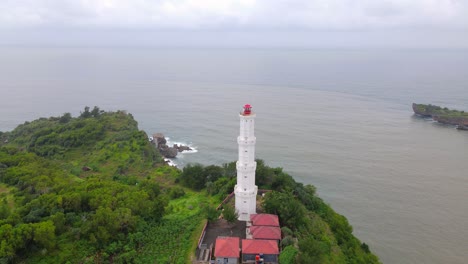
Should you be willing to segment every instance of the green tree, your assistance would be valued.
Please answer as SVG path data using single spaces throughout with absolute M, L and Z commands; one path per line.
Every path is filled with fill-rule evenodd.
M 312 264 L 317 263 L 322 263 L 326 257 L 325 255 L 330 254 L 330 247 L 326 243 L 318 241 L 311 237 L 303 239 L 299 241 L 299 248 L 300 252 L 298 256 L 298 263 L 308 263 Z
M 55 246 L 55 227 L 52 221 L 45 221 L 43 222 L 37 223 L 33 225 L 34 232 L 34 236 L 33 241 L 37 243 L 45 248 L 49 250 L 53 249 Z
M 0 220 L 8 218 L 8 217 L 10 214 L 10 208 L 7 200 L 5 196 L 0 203 Z
M 66 231 L 66 218 L 64 213 L 62 212 L 58 212 L 56 213 L 50 217 L 50 219 L 53 223 L 55 227 L 56 234 L 60 234 Z
M 271 168 L 265 165 L 264 161 L 260 159 L 256 159 L 257 165 L 256 167 L 255 178 L 257 186 L 266 187 L 270 185 L 275 175 L 274 170 Z
M 208 221 L 212 222 L 217 220 L 220 214 L 220 212 L 214 208 L 215 207 L 209 205 L 205 205 L 204 208 L 205 214 Z
M 236 162 L 232 162 L 224 164 L 223 163 L 224 175 L 229 178 L 232 178 L 236 177 L 237 173 L 236 164 Z
M 223 218 L 230 223 L 235 223 L 238 218 L 238 213 L 236 212 L 234 207 L 230 205 L 227 204 L 223 206 Z
M 286 236 L 281 240 L 280 244 L 282 248 L 289 247 L 287 246 L 294 245 L 295 241 L 293 237 L 291 236 Z
M 281 252 L 279 256 L 279 263 L 282 264 L 294 264 L 298 262 L 296 262 L 296 258 L 298 251 L 298 249 L 291 245 L 286 247 L 281 251 Z M 301 263 L 305 263 L 307 262 L 303 262 Z
M 95 106 L 94 107 L 93 109 L 90 113 L 90 115 L 96 118 L 100 116 L 100 115 L 104 112 L 100 110 L 99 107 Z
M 119 220 L 114 212 L 110 208 L 106 207 L 99 207 L 96 211 L 95 215 L 94 215 L 91 223 L 90 236 L 91 240 L 95 240 L 98 245 L 102 248 L 111 241 L 111 239 L 115 233 L 119 230 Z
M 184 168 L 180 176 L 180 181 L 183 185 L 196 190 L 200 190 L 204 188 L 207 180 L 207 176 L 205 174 L 204 168 L 202 165 L 198 164 L 192 165 L 190 164 L 185 167 Z
M 206 178 L 205 181 L 209 181 L 213 182 L 215 181 L 219 178 L 223 176 L 223 168 L 215 165 L 211 165 L 204 168 L 204 174 Z
M 20 243 L 22 243 L 20 241 L 16 241 L 13 239 L 17 238 L 13 236 L 13 229 L 12 225 L 8 224 L 4 224 L 0 226 L 0 258 L 11 257 L 15 255 L 16 248 L 15 247 Z
M 294 230 L 298 229 L 306 224 L 306 211 L 303 205 L 298 201 L 297 201 L 293 195 L 289 193 L 285 193 L 277 192 L 273 191 L 266 194 L 263 202 L 263 206 L 264 210 L 268 213 L 277 214 L 282 224 Z
M 175 199 L 179 198 L 185 195 L 185 192 L 183 188 L 179 187 L 174 187 L 170 189 L 169 194 L 170 198 Z
M 68 113 L 65 113 L 60 117 L 59 122 L 60 123 L 64 124 L 69 122 L 72 118 L 71 114 L 67 112 Z
M 362 243 L 361 246 L 361 248 L 365 251 L 363 252 L 370 253 L 370 251 L 369 247 L 366 243 Z
M 87 106 L 85 107 L 83 112 L 81 112 L 80 117 L 83 118 L 88 118 L 92 116 L 90 110 L 89 112 L 90 107 Z

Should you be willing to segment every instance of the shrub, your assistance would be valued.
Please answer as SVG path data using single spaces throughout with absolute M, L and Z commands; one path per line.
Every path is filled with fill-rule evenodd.
M 286 247 L 282 250 L 282 251 L 279 257 L 279 262 L 282 264 L 294 264 L 298 262 L 296 262 L 296 258 L 298 251 L 298 249 L 291 245 Z
M 176 199 L 185 195 L 185 190 L 184 192 L 183 188 L 179 187 L 173 187 L 175 188 L 171 188 L 169 194 L 170 198 L 175 199 Z
M 224 219 L 230 223 L 234 223 L 238 218 L 238 214 L 235 210 L 235 208 L 230 205 L 224 205 L 223 216 Z

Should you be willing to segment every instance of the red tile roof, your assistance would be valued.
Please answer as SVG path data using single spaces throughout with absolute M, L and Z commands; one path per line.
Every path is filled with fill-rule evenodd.
M 251 220 L 253 225 L 258 226 L 279 226 L 279 220 L 277 215 L 269 214 L 253 214 L 250 216 L 250 220 Z
M 250 228 L 250 232 L 252 235 L 253 239 L 265 239 L 280 240 L 281 238 L 281 230 L 279 227 L 269 226 L 251 226 Z
M 240 255 L 239 250 L 239 246 L 240 238 L 238 237 L 219 237 L 216 239 L 215 246 L 215 254 L 214 252 L 215 257 L 228 257 L 239 258 Z
M 247 239 L 243 239 L 242 242 L 242 253 L 245 254 L 259 254 L 278 255 L 279 251 L 278 244 L 276 240 L 259 240 Z

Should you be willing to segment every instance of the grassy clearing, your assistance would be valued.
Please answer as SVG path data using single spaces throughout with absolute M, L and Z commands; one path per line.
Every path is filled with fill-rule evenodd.
M 176 178 L 179 176 L 180 172 L 177 168 L 170 166 L 159 166 L 161 167 L 157 167 L 154 171 L 153 169 L 149 175 L 149 177 L 150 177 L 157 180 L 157 181 L 161 186 L 168 187 L 178 186 L 175 182 Z
M 137 260 L 140 263 L 175 263 L 179 264 L 190 263 L 196 249 L 198 240 L 206 220 L 203 207 L 210 203 L 210 198 L 202 193 L 188 191 L 184 196 L 174 200 L 171 200 L 166 208 L 166 213 L 162 220 L 159 224 L 150 227 L 146 235 L 147 244 Z

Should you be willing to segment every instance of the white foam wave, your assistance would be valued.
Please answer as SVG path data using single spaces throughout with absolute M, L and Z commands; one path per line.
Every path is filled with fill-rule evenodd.
M 177 144 L 179 146 L 186 146 L 190 147 L 191 150 L 186 150 L 179 153 L 178 155 L 183 154 L 188 154 L 197 153 L 198 151 L 198 150 L 192 143 L 188 143 L 175 141 L 170 141 L 168 137 L 166 137 L 167 142 L 166 144 L 171 147 L 175 144 Z
M 173 160 L 166 158 L 164 158 L 164 161 L 167 162 L 168 165 L 175 167 L 177 167 L 177 165 Z
M 167 146 L 171 147 L 175 144 L 179 145 L 180 146 L 187 146 L 192 150 L 186 150 L 178 153 L 177 157 L 173 159 L 165 158 L 164 159 L 164 160 L 167 164 L 171 166 L 178 167 L 177 159 L 183 159 L 184 155 L 186 154 L 190 154 L 197 153 L 198 151 L 197 147 L 192 144 L 193 143 L 188 143 L 177 141 L 172 141 L 171 142 L 170 137 L 165 137 Z M 148 135 L 148 139 L 151 141 L 153 140 L 153 136 Z

